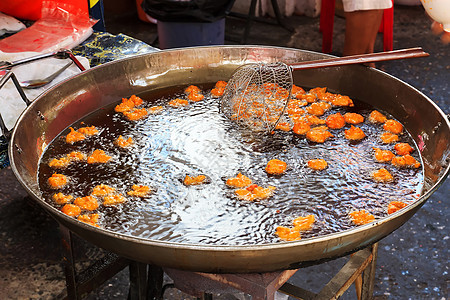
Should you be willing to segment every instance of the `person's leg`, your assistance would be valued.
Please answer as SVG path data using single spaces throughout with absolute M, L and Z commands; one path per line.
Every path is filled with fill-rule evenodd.
M 346 21 L 346 26 L 344 47 L 343 54 L 344 56 L 360 54 L 373 53 L 374 49 L 374 46 L 377 34 L 381 21 L 383 13 L 383 9 L 376 9 L 374 10 L 363 10 L 348 12 L 345 13 Z

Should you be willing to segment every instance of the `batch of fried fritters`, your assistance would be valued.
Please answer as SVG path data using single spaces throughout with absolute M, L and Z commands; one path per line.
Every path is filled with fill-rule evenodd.
M 353 107 L 353 101 L 347 96 L 328 92 L 323 87 L 313 88 L 307 92 L 300 87 L 294 85 L 292 89 L 292 98 L 288 103 L 285 113 L 286 117 L 278 123 L 275 130 L 290 131 L 315 143 L 324 143 L 334 135 L 328 129 L 340 129 L 349 124 L 350 128 L 344 130 L 345 138 L 352 141 L 359 141 L 367 136 L 357 125 L 365 122 L 363 115 L 355 113 L 337 113 L 329 115 L 326 119 L 320 118 L 327 111 L 335 107 Z M 66 214 L 88 224 L 98 227 L 99 216 L 95 211 L 101 206 L 112 206 L 121 204 L 133 197 L 149 197 L 153 192 L 152 187 L 135 184 L 125 195 L 118 193 L 114 187 L 102 184 L 93 187 L 90 195 L 78 198 L 58 192 L 53 195 L 53 201 L 58 205 L 62 206 L 61 211 Z M 420 163 L 410 155 L 415 149 L 407 143 L 398 143 L 399 135 L 403 133 L 403 126 L 396 120 L 390 119 L 376 110 L 372 110 L 367 121 L 382 127 L 384 131 L 379 137 L 381 143 L 392 147 L 392 151 L 373 147 L 374 160 L 383 163 L 390 163 L 397 168 L 420 168 Z M 257 201 L 267 199 L 274 194 L 276 187 L 271 186 L 263 187 L 259 186 L 246 176 L 240 173 L 233 178 L 228 178 L 225 183 L 228 187 L 233 189 L 237 199 L 244 201 Z M 112 157 L 100 149 L 96 149 L 91 153 L 72 152 L 63 157 L 54 158 L 48 163 L 51 168 L 62 170 L 71 163 L 104 164 L 110 161 Z M 115 107 L 115 111 L 122 114 L 130 121 L 137 121 L 145 118 L 149 115 L 159 113 L 167 108 L 160 106 L 155 106 L 148 108 L 140 107 L 143 103 L 142 99 L 134 95 L 127 99 L 125 97 L 120 104 Z M 302 231 L 310 230 L 315 222 L 314 214 L 295 218 L 291 227 L 277 226 L 275 233 L 280 239 L 289 241 L 300 240 Z M 185 89 L 186 97 L 173 99 L 166 104 L 174 108 L 187 106 L 191 102 L 196 102 L 204 100 L 204 93 L 199 87 L 192 85 Z M 98 129 L 93 126 L 76 129 L 71 128 L 65 139 L 68 144 L 78 143 L 98 133 Z M 282 176 L 289 169 L 287 163 L 275 158 L 267 162 L 265 170 L 268 175 Z M 356 225 L 362 225 L 375 221 L 374 216 L 364 210 L 349 212 L 349 219 Z M 58 190 L 69 182 L 71 178 L 55 172 L 47 181 L 52 189 Z M 391 183 L 395 177 L 384 168 L 379 168 L 371 173 L 372 180 L 383 183 Z M 209 177 L 203 174 L 185 175 L 183 184 L 187 186 L 209 183 Z M 318 157 L 307 162 L 307 167 L 319 172 L 329 167 L 327 161 Z M 210 92 L 211 97 L 219 97 L 223 95 L 227 83 L 219 80 Z M 134 142 L 131 137 L 118 136 L 114 143 L 117 147 L 126 148 L 131 146 Z M 387 208 L 387 213 L 391 214 L 408 205 L 399 201 L 391 201 Z

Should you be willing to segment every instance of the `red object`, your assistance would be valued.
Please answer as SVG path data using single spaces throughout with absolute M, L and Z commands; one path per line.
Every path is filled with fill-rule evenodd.
M 138 16 L 138 18 L 142 21 L 149 23 L 156 23 L 156 20 L 151 17 L 145 13 L 145 12 L 141 6 L 143 1 L 144 0 L 136 0 L 136 5 Z
M 0 0 L 0 11 L 10 16 L 15 17 L 20 19 L 31 20 L 35 21 L 41 18 L 42 12 L 42 4 L 45 0 L 6 0 L 8 1 Z M 88 11 L 88 0 L 58 0 L 48 1 L 45 2 L 55 2 L 57 3 L 68 4 L 76 10 L 80 9 L 84 11 Z
M 332 49 L 333 29 L 334 24 L 335 6 L 335 0 L 321 0 L 321 5 L 320 26 L 319 28 L 322 33 L 322 53 L 330 53 Z M 394 2 L 392 7 L 384 10 L 382 20 L 380 27 L 379 32 L 383 32 L 383 51 L 393 51 L 393 26 L 394 6 Z
M 11 1 L 0 1 L 0 11 L 6 14 L 20 19 L 33 20 L 33 21 L 38 20 L 41 16 L 42 0 L 15 0 Z
M 91 27 L 95 24 L 95 21 L 90 19 L 86 0 L 49 0 L 41 2 L 41 17 L 29 27 L 13 35 L 0 40 L 0 51 L 7 52 L 24 52 L 28 51 L 37 52 L 51 52 L 56 51 L 62 48 L 71 48 L 78 44 L 88 37 L 92 31 Z M 32 0 L 29 3 L 34 3 Z

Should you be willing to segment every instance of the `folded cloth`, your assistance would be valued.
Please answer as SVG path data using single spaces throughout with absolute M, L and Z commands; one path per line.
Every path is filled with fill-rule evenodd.
M 11 16 L 4 14 L 0 12 L 0 36 L 1 36 L 7 33 L 14 33 L 22 30 L 26 28 L 25 24 Z
M 0 113 L 8 129 L 13 128 L 20 114 L 25 110 L 26 106 L 12 81 L 10 79 L 0 90 Z M 39 60 L 26 64 L 13 67 L 12 70 L 19 82 L 27 80 L 40 79 L 44 78 L 55 72 L 67 63 L 68 59 L 47 58 Z M 51 82 L 43 87 L 34 89 L 23 89 L 27 97 L 31 102 L 39 95 L 49 88 L 62 81 L 81 72 L 74 63 Z M 20 53 L 4 53 L 0 52 L 0 61 L 14 61 L 41 54 L 41 53 L 26 52 Z M 75 56 L 85 68 L 89 69 L 89 62 L 86 58 L 79 56 Z
M 343 7 L 345 12 L 350 12 L 362 10 L 386 9 L 393 7 L 392 6 L 392 0 L 343 0 Z

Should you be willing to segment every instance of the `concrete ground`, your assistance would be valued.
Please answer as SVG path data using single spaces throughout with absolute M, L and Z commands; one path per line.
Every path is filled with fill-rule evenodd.
M 0 171 L 0 299 L 59 299 L 65 294 L 65 279 L 61 259 L 61 247 L 56 223 L 38 206 L 26 197 L 26 192 L 20 185 L 10 169 L 6 168 Z M 376 299 L 447 299 L 449 295 L 448 287 L 449 279 L 449 242 L 448 227 L 450 183 L 448 179 L 429 199 L 423 207 L 404 225 L 379 243 L 374 295 Z M 449 83 L 450 79 L 450 46 L 441 44 L 438 37 L 432 35 L 429 29 L 430 21 L 421 6 L 395 6 L 394 49 L 422 46 L 431 56 L 425 59 L 379 63 L 378 67 L 412 85 L 430 97 L 446 114 L 450 113 Z M 273 45 L 317 51 L 321 51 L 321 35 L 318 29 L 320 19 L 300 16 L 291 16 L 286 21 L 296 30 L 292 33 L 276 25 L 255 22 L 251 29 L 248 44 Z M 139 21 L 134 10 L 130 9 L 126 12 L 106 11 L 106 25 L 108 31 L 115 34 L 122 33 L 152 44 L 156 36 L 156 25 Z M 290 282 L 316 292 L 345 262 L 344 258 L 301 270 L 291 278 Z M 89 295 L 85 299 L 126 299 L 128 290 L 128 272 L 126 268 Z M 77 267 L 82 268 L 105 254 L 102 250 L 77 239 L 76 246 Z M 226 44 L 238 44 L 244 24 L 242 20 L 226 18 Z M 336 17 L 333 54 L 340 55 L 343 43 L 344 20 Z M 165 299 L 183 299 L 191 297 L 171 289 L 165 295 Z M 342 299 L 356 299 L 354 289 L 350 288 L 344 295 Z M 381 34 L 376 45 L 376 51 L 382 51 Z M 232 297 L 222 295 L 222 299 Z

